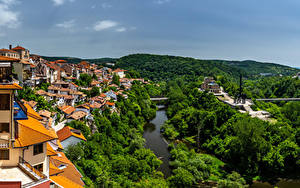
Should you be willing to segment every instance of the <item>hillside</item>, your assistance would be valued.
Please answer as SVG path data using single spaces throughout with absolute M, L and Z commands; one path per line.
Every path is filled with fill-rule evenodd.
M 90 59 L 86 59 L 71 57 L 53 57 L 43 56 L 41 57 L 45 59 L 45 60 L 52 61 L 61 60 L 65 60 L 69 63 L 74 63 L 76 64 L 81 62 L 82 61 L 90 61 L 88 62 L 98 64 L 109 63 L 113 63 L 117 60 L 113 58 L 102 58 Z
M 263 63 L 255 61 L 247 60 L 245 61 L 219 61 L 221 62 L 234 67 L 239 68 L 247 72 L 248 74 L 253 75 L 258 75 L 261 73 L 270 73 L 274 75 L 280 75 L 278 74 L 287 75 L 293 75 L 299 71 L 297 68 L 293 68 L 291 67 L 273 63 Z
M 233 78 L 238 78 L 240 70 L 244 74 L 245 74 L 243 70 L 212 60 L 200 60 L 192 58 L 162 55 L 140 54 L 133 54 L 120 58 L 117 62 L 116 66 L 125 69 L 138 71 L 142 77 L 151 79 L 152 80 L 171 80 L 177 77 L 183 77 L 187 80 L 192 80 L 199 76 L 209 76 L 222 75 Z
M 191 79 L 195 76 L 210 76 L 223 75 L 235 79 L 239 77 L 240 71 L 244 77 L 253 78 L 258 76 L 262 73 L 270 73 L 273 75 L 294 75 L 300 70 L 282 65 L 271 63 L 263 63 L 249 60 L 245 61 L 235 61 L 213 60 L 201 60 L 192 58 L 172 56 L 162 55 L 140 54 L 134 54 L 123 57 L 118 60 L 116 65 L 121 68 L 137 70 L 144 77 L 154 80 L 169 80 L 174 78 L 178 76 L 183 76 L 188 79 Z

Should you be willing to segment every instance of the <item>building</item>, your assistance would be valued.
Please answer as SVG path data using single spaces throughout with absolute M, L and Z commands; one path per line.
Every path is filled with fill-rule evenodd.
M 82 141 L 86 141 L 86 139 L 83 135 L 80 130 L 77 130 L 71 127 L 67 126 L 65 126 L 65 127 L 57 132 L 58 137 L 63 147 L 66 148 L 71 145 L 74 145 Z
M 119 69 L 114 70 L 113 73 L 113 74 L 117 75 L 121 78 L 123 78 L 127 75 L 125 75 L 125 71 L 128 71 L 126 70 L 122 70 L 118 68 Z
M 201 89 L 204 90 L 208 90 L 208 91 L 216 94 L 221 93 L 221 90 L 219 86 L 212 77 L 206 77 L 205 76 L 204 81 L 201 86 Z
M 46 143 L 57 138 L 56 134 L 44 127 L 39 121 L 41 118 L 29 105 L 25 105 L 16 99 L 14 94 L 15 90 L 23 89 L 17 84 L 10 82 L 7 73 L 12 71 L 12 66 L 5 66 L 10 62 L 5 62 L 1 61 L 0 64 L 1 69 L 0 80 L 0 187 L 18 187 L 22 186 L 35 187 L 50 187 L 49 170 L 49 160 L 46 154 Z

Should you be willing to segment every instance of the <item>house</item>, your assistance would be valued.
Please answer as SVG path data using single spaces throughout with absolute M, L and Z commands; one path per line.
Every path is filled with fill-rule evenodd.
M 111 90 L 105 93 L 106 97 L 106 100 L 111 100 L 109 99 L 117 100 L 117 96 L 115 92 Z
M 41 122 L 43 119 L 42 115 L 46 117 L 50 117 L 48 113 L 42 113 L 40 115 L 30 106 L 35 104 L 28 102 L 24 104 L 15 98 L 15 91 L 23 88 L 17 84 L 12 82 L 10 75 L 12 71 L 12 67 L 10 59 L 0 58 L 0 187 L 32 187 L 36 188 L 53 187 L 72 187 L 84 187 L 83 181 L 81 180 L 82 176 L 76 168 L 66 157 L 61 151 L 63 148 L 55 131 L 48 126 L 44 126 Z M 61 170 L 57 173 L 53 173 L 53 168 Z
M 65 126 L 65 127 L 57 132 L 58 137 L 63 147 L 66 148 L 71 145 L 74 145 L 82 141 L 86 141 L 86 139 L 83 135 L 80 130 L 77 130 L 69 126 Z
M 126 71 L 128 70 L 124 70 L 117 68 L 119 69 L 114 70 L 113 73 L 113 74 L 117 75 L 121 78 L 123 78 L 127 75 L 125 75 L 125 71 Z
M 201 86 L 201 89 L 204 90 L 208 90 L 210 92 L 217 94 L 221 92 L 221 90 L 219 86 L 212 77 L 205 77 L 204 81 Z
M 72 114 L 75 110 L 76 109 L 72 106 L 66 106 L 68 105 L 64 106 L 63 106 L 59 108 L 64 114 L 66 116 L 68 116 Z
M 82 121 L 83 120 L 87 117 L 88 113 L 84 111 L 77 111 L 71 114 L 71 115 L 67 117 L 67 122 L 70 122 L 74 120 Z
M 21 101 L 14 100 L 14 91 L 22 89 L 20 86 L 14 83 L 6 83 L 0 82 L 0 151 L 0 187 L 17 187 L 29 185 L 32 187 L 50 187 L 49 170 L 49 160 L 47 156 L 46 144 L 47 142 L 59 138 L 53 132 L 42 125 L 39 120 L 41 119 L 37 113 L 27 104 L 24 105 Z M 2 69 L 0 76 L 3 80 L 3 71 L 8 72 Z M 2 63 L 0 63 L 0 68 L 1 67 Z
M 49 165 L 50 166 L 49 171 L 50 178 L 53 184 L 52 187 L 57 188 L 63 187 L 65 188 L 69 187 L 76 188 L 83 188 L 85 184 L 82 180 L 82 176 L 80 172 L 76 169 L 75 165 L 67 158 L 63 152 L 55 152 L 58 154 L 54 156 L 50 156 L 50 160 Z
M 107 107 L 114 109 L 115 107 L 115 103 L 107 101 L 106 104 Z
M 0 56 L 5 56 L 6 57 L 20 59 L 20 57 L 18 53 L 18 52 L 12 50 L 6 49 L 2 48 L 4 49 L 0 49 Z

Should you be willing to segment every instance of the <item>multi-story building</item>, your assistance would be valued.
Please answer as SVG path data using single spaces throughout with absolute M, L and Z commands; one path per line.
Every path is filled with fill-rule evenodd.
M 46 142 L 57 139 L 55 132 L 47 129 L 39 122 L 40 117 L 29 105 L 25 105 L 16 99 L 15 91 L 22 89 L 18 84 L 12 82 L 10 75 L 12 71 L 12 63 L 16 60 L 5 57 L 0 57 L 0 187 L 50 187 L 49 170 L 49 159 L 47 156 Z

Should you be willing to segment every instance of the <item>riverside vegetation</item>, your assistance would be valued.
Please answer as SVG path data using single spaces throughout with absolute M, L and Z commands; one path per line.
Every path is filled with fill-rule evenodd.
M 279 97 L 299 97 L 299 79 L 289 77 L 297 70 L 285 67 L 282 73 L 280 68 L 274 68 L 274 74 L 283 74 L 283 77 L 262 77 L 258 75 L 259 70 L 265 72 L 263 68 L 246 71 L 249 69 L 241 69 L 240 64 L 234 66 L 227 62 L 198 60 L 180 57 L 141 54 L 127 56 L 117 60 L 116 66 L 121 68 L 128 69 L 127 77 L 142 77 L 147 78 L 156 82 L 146 85 L 136 83 L 128 93 L 128 100 L 118 97 L 117 107 L 119 112 L 111 114 L 108 110 L 101 113 L 94 111 L 95 123 L 99 130 L 92 135 L 83 123 L 74 122 L 69 125 L 81 130 L 87 138 L 87 142 L 72 146 L 67 149 L 66 154 L 78 168 L 83 175 L 85 183 L 89 187 L 190 187 L 205 181 L 214 181 L 218 187 L 245 187 L 254 180 L 269 181 L 276 181 L 277 177 L 288 178 L 299 177 L 300 165 L 299 152 L 300 130 L 299 126 L 300 108 L 299 102 L 264 103 L 255 101 L 256 98 Z M 151 150 L 144 148 L 144 140 L 142 136 L 144 124 L 155 116 L 156 107 L 150 100 L 150 96 L 167 96 L 169 99 L 167 103 L 167 114 L 169 119 L 162 128 L 163 135 L 171 141 L 169 147 L 171 156 L 170 163 L 172 170 L 172 174 L 167 180 L 157 169 L 161 163 Z M 213 76 L 217 81 L 231 96 L 236 96 L 238 89 L 238 79 L 241 72 L 248 79 L 244 85 L 244 93 L 256 103 L 252 108 L 268 110 L 276 121 L 270 123 L 242 114 L 217 100 L 212 94 L 198 90 L 204 76 Z M 256 63 L 256 68 L 261 65 Z

